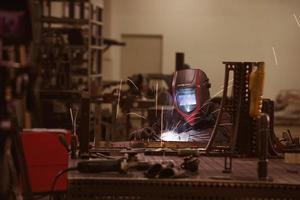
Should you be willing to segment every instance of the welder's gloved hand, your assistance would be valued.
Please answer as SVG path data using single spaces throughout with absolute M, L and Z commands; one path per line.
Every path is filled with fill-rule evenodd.
M 142 128 L 135 131 L 130 134 L 129 139 L 132 140 L 159 140 L 159 135 L 158 137 L 154 129 L 150 127 L 145 127 L 147 128 Z

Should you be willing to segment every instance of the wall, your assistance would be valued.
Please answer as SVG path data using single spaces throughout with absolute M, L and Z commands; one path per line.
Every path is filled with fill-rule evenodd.
M 193 67 L 199 67 L 206 71 L 211 81 L 213 94 L 220 90 L 223 83 L 224 69 L 221 61 L 266 61 L 267 71 L 265 89 L 265 96 L 273 98 L 280 89 L 291 88 L 299 88 L 300 46 L 300 29 L 293 15 L 295 12 L 300 22 L 300 0 L 294 0 L 173 0 L 105 0 L 106 9 L 105 18 L 110 23 L 105 26 L 107 36 L 118 39 L 124 34 L 163 34 L 163 73 L 172 73 L 175 65 L 175 52 L 180 51 L 186 54 L 186 62 Z M 104 79 L 118 80 L 120 76 L 120 47 L 113 47 L 104 57 Z M 276 65 L 273 49 L 274 48 L 277 60 Z

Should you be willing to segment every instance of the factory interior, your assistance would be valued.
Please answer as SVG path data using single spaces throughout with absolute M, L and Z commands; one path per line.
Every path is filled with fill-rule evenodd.
M 0 200 L 139 200 L 150 199 L 172 200 L 300 200 L 300 55 L 300 0 L 120 0 L 0 0 Z

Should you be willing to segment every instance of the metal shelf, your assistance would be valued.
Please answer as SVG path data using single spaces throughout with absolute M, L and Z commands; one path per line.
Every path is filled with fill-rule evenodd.
M 91 88 L 95 81 L 101 86 L 101 79 L 96 79 L 102 77 L 101 71 L 101 61 L 102 57 L 101 53 L 104 48 L 102 45 L 102 29 L 103 24 L 102 20 L 103 8 L 103 1 L 99 0 L 38 0 L 36 5 L 39 10 L 40 17 L 36 21 L 40 24 L 39 28 L 41 33 L 46 33 L 44 37 L 41 37 L 39 42 L 37 44 L 38 49 L 42 49 L 41 53 L 51 53 L 52 57 L 41 58 L 42 68 L 50 70 L 57 65 L 51 64 L 57 60 L 62 64 L 70 65 L 69 67 L 58 70 L 54 70 L 56 74 L 51 75 L 55 80 L 55 76 L 59 77 L 66 86 L 66 88 L 71 87 L 71 79 L 65 76 L 79 76 L 87 78 L 87 89 L 92 93 Z M 61 2 L 61 4 L 57 4 L 64 10 L 68 10 L 66 15 L 63 15 L 69 17 L 54 17 L 54 9 L 51 9 L 54 2 Z M 73 72 L 76 67 L 81 67 L 86 68 L 86 72 L 84 73 Z M 76 60 L 72 60 L 73 56 L 73 50 L 75 54 L 77 50 L 80 61 Z M 71 35 L 73 29 L 78 29 L 79 35 Z M 59 88 L 64 87 L 57 82 L 52 85 Z M 79 41 L 75 39 L 79 36 L 83 39 Z M 74 18 L 79 14 L 81 18 Z M 82 31 L 87 32 L 87 34 L 83 34 Z M 92 71 L 98 72 L 100 73 L 91 73 Z M 44 6 L 46 2 L 48 6 Z M 60 77 L 59 73 L 63 73 Z M 77 44 L 76 42 L 81 42 Z
M 81 65 L 87 62 L 87 60 L 78 61 L 74 60 L 62 60 L 64 61 L 59 61 L 60 64 L 68 64 L 70 63 L 76 65 Z M 53 63 L 58 61 L 54 60 L 52 61 L 41 61 L 42 64 L 48 64 Z
M 93 78 L 101 78 L 102 76 L 102 74 L 90 74 L 90 77 Z
M 90 20 L 89 22 L 92 24 L 100 26 L 103 26 L 103 23 L 99 21 L 95 20 Z
M 71 30 L 73 30 L 76 28 L 72 27 L 43 27 L 44 31 L 53 31 L 63 33 L 67 33 Z M 79 30 L 83 28 L 87 28 L 89 27 L 84 25 L 79 28 L 77 29 Z
M 89 20 L 85 19 L 81 19 L 67 18 L 50 17 L 42 17 L 40 20 L 40 22 L 48 23 L 61 24 L 66 24 L 70 25 L 71 24 L 75 24 L 84 25 L 89 23 Z
M 100 8 L 103 8 L 103 3 L 98 3 L 98 0 L 72 0 L 72 2 L 77 3 L 86 3 L 93 4 Z M 63 0 L 49 0 L 52 2 L 60 2 L 62 3 L 67 2 L 69 1 Z M 45 2 L 45 0 L 38 0 L 38 2 Z
M 90 49 L 95 50 L 102 50 L 105 48 L 103 46 L 97 45 L 90 45 Z
M 66 24 L 70 25 L 71 24 L 88 25 L 88 23 L 95 25 L 102 26 L 103 26 L 103 23 L 100 21 L 92 19 L 93 20 L 85 19 L 67 18 L 49 17 L 44 17 L 40 19 L 40 22 L 47 23 L 62 24 Z M 67 29 L 64 27 L 60 28 L 60 27 L 51 28 L 50 26 L 50 29 Z
M 71 45 L 65 44 L 67 45 L 64 45 L 65 50 L 86 50 L 88 49 L 88 45 Z M 46 48 L 44 49 L 51 48 L 61 48 L 61 46 L 48 44 L 39 43 L 35 44 L 41 47 L 42 48 Z
M 64 90 L 50 89 L 46 89 L 44 90 L 40 90 L 40 94 L 41 98 L 52 99 L 59 99 L 66 100 L 75 99 L 77 100 L 81 98 L 81 92 L 80 92 L 77 90 Z

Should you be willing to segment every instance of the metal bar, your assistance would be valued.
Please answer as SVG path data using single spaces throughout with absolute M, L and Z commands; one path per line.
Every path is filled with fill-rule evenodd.
M 224 168 L 223 173 L 231 173 L 232 171 L 232 157 L 230 156 L 225 156 L 224 159 Z
M 212 149 L 213 142 L 215 137 L 217 133 L 218 126 L 221 120 L 223 113 L 225 105 L 225 104 L 227 97 L 227 93 L 229 77 L 229 71 L 228 66 L 226 63 L 226 68 L 224 81 L 224 85 L 222 98 L 220 108 L 219 107 L 220 111 L 218 113 L 213 130 L 211 134 L 211 136 L 205 148 L 206 153 Z
M 233 126 L 233 133 L 230 146 L 231 149 L 229 150 L 233 153 L 235 151 L 237 139 L 239 133 L 240 111 L 241 107 L 241 103 L 243 96 L 241 95 L 241 91 L 243 88 L 241 85 L 240 88 L 239 95 L 236 97 L 233 98 L 237 98 L 238 104 L 238 105 L 235 109 L 235 116 Z M 239 67 L 238 64 L 233 66 L 235 66 L 235 68 Z M 236 79 L 241 77 L 234 77 Z M 240 62 L 239 65 L 241 65 Z M 236 74 L 233 75 L 236 76 Z
M 74 8 L 75 9 L 74 1 L 72 0 L 70 0 L 68 1 L 69 5 L 69 16 L 70 18 L 74 18 L 75 14 L 74 12 L 75 12 Z
M 266 180 L 268 177 L 268 161 L 267 157 L 268 153 L 268 143 L 270 132 L 270 119 L 268 115 L 266 114 L 262 114 L 257 118 L 258 134 L 257 140 L 258 152 L 258 159 L 259 157 L 257 169 L 258 177 L 261 180 Z
M 103 22 L 98 21 L 94 19 L 91 19 L 90 22 L 95 25 L 102 26 L 103 26 Z
M 50 23 L 63 24 L 78 24 L 83 25 L 88 23 L 88 20 L 84 19 L 78 19 L 70 18 L 66 18 L 50 17 L 52 16 L 46 17 L 45 16 L 40 19 L 40 22 Z
M 90 114 L 90 97 L 88 93 L 84 92 L 82 95 L 81 104 L 81 113 L 79 131 L 79 154 L 80 158 L 84 159 L 89 158 L 89 144 L 90 136 L 89 132 Z
M 94 50 L 103 50 L 103 47 L 101 46 L 95 45 L 91 45 L 90 48 Z
M 89 48 L 88 53 L 88 89 L 90 96 L 91 94 L 91 81 L 90 76 L 92 72 L 93 64 L 94 64 L 93 59 L 92 42 L 93 31 L 91 21 L 93 17 L 93 5 L 91 4 L 89 4 L 89 24 L 88 41 Z
M 177 71 L 182 69 L 184 65 L 184 53 L 178 52 L 176 52 L 176 63 L 175 70 Z

